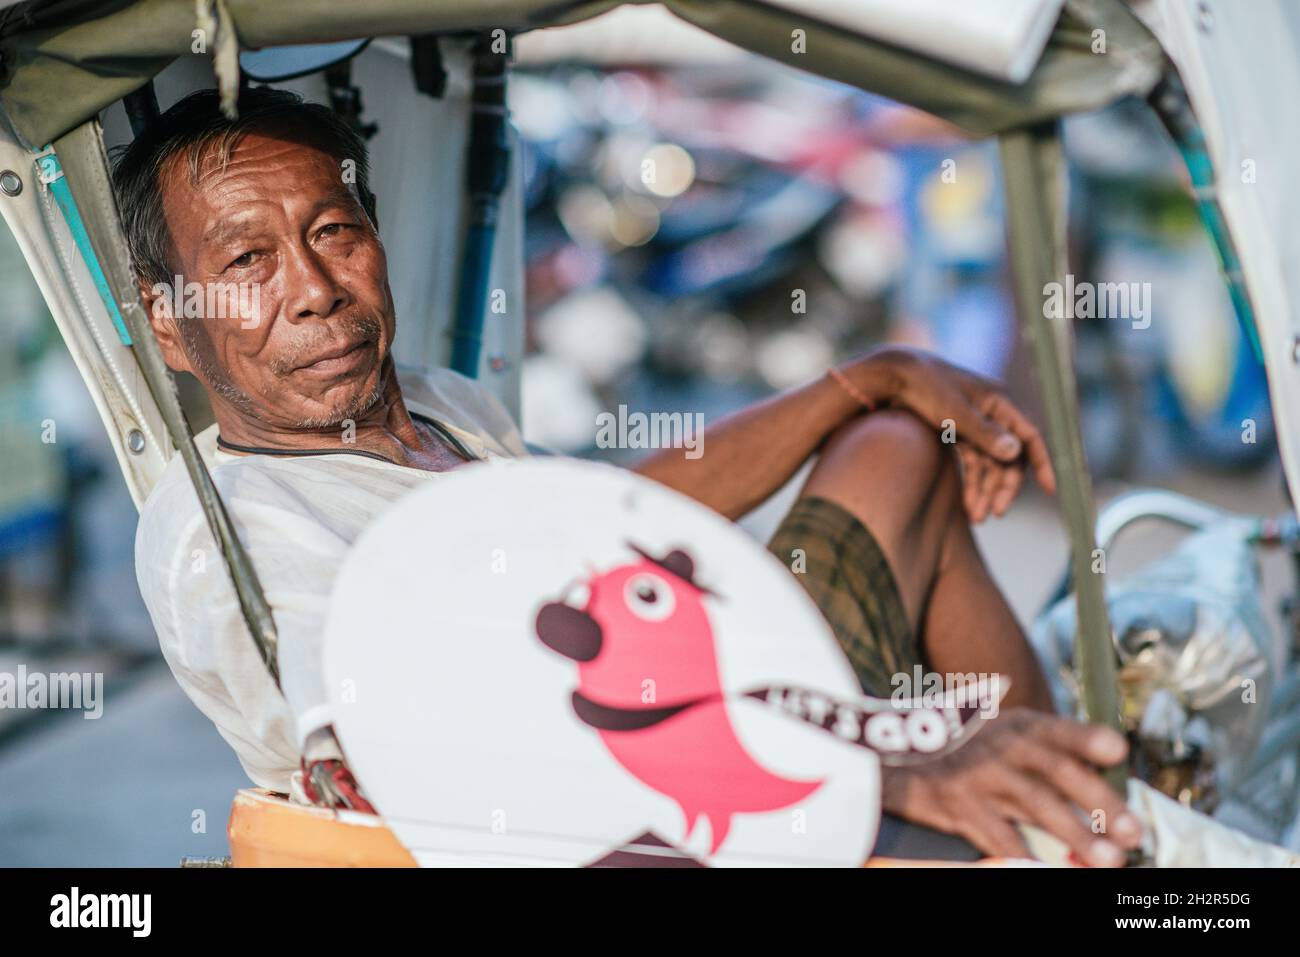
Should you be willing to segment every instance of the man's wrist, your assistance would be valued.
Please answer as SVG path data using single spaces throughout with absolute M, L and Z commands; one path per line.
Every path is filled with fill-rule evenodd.
M 881 789 L 881 806 L 883 811 L 901 817 L 906 805 L 906 797 L 909 784 L 907 771 L 901 768 L 881 765 L 880 769 Z
M 933 786 L 932 772 L 925 769 L 882 765 L 880 769 L 882 812 L 930 828 L 952 834 L 958 833 L 958 824 L 944 808 L 938 792 Z
M 905 352 L 886 347 L 874 351 L 863 357 L 840 367 L 839 370 L 860 393 L 876 408 L 895 402 L 903 393 L 906 380 L 905 369 L 911 359 Z

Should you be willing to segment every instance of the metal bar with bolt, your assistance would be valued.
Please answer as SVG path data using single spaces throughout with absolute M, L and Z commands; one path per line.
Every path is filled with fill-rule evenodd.
M 237 535 L 212 478 L 198 450 L 172 378 L 155 339 L 135 282 L 113 194 L 99 122 L 91 119 L 53 143 L 78 212 L 130 338 L 140 371 L 162 414 L 167 431 L 182 458 L 198 496 L 209 527 L 231 577 L 246 624 L 272 679 L 279 685 L 277 653 L 278 641 L 273 617 L 251 561 Z

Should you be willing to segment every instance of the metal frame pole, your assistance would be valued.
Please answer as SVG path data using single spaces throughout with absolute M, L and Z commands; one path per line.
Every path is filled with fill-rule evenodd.
M 71 131 L 53 144 L 91 243 L 128 332 L 140 371 L 160 410 L 169 435 L 185 465 L 215 541 L 229 573 L 249 632 L 270 674 L 279 687 L 277 632 L 272 613 L 248 554 L 239 539 L 212 478 L 198 450 L 172 378 L 155 339 L 129 265 L 129 257 L 109 177 L 108 164 L 98 120 L 90 120 Z
M 1121 730 L 1116 659 L 1105 599 L 1103 575 L 1093 571 L 1096 549 L 1094 508 L 1090 480 L 1079 423 L 1079 410 L 1073 365 L 1070 309 L 1061 316 L 1047 316 L 1044 306 L 1047 284 L 1066 280 L 1066 222 L 1064 161 L 1057 122 L 1002 133 L 999 141 L 1005 185 L 1010 256 L 1020 329 L 1031 350 L 1044 405 L 1048 445 L 1058 484 L 1058 500 L 1069 532 L 1078 621 L 1074 657 L 1087 719 Z M 1111 775 L 1112 783 L 1122 783 L 1123 770 Z

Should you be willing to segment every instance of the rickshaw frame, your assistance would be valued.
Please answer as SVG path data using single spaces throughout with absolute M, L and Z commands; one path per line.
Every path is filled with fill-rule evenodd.
M 1007 226 L 1019 326 L 1030 348 L 1045 411 L 1045 429 L 1067 529 L 1080 623 L 1076 651 L 1087 715 L 1093 721 L 1119 727 L 1116 671 L 1102 578 L 1091 571 L 1097 543 L 1091 482 L 1081 436 L 1068 319 L 1044 316 L 1042 290 L 1066 272 L 1064 165 L 1058 125 L 1066 114 L 1096 109 L 1125 96 L 1161 97 L 1156 106 L 1166 119 L 1190 117 L 1174 66 L 1152 34 L 1119 0 L 1068 0 L 1044 53 L 1027 82 L 1010 84 L 753 0 L 669 0 L 665 5 L 679 17 L 748 49 L 894 99 L 950 120 L 972 134 L 998 136 L 1006 192 Z M 0 87 L 0 104 L 9 128 L 0 147 L 0 164 L 17 170 L 25 156 L 34 190 L 67 189 L 68 201 L 60 204 L 79 243 L 74 258 L 96 278 L 103 302 L 71 304 L 57 269 L 44 259 L 33 226 L 4 205 L 3 210 L 70 346 L 80 333 L 67 329 L 75 311 L 98 308 L 121 317 L 119 332 L 166 433 L 184 463 L 235 589 L 245 621 L 267 667 L 278 680 L 276 627 L 272 610 L 197 445 L 138 293 L 111 187 L 98 111 L 143 86 L 175 57 L 188 54 L 195 7 L 189 0 L 145 0 L 62 28 L 41 21 L 41 2 L 19 4 L 0 23 L 0 54 L 19 65 Z M 457 0 L 433 8 L 417 0 L 387 0 L 340 9 L 325 0 L 303 0 L 288 17 L 248 0 L 207 0 L 199 5 L 216 31 L 212 45 L 219 88 L 233 96 L 239 67 L 231 52 L 250 47 L 403 34 L 508 32 L 571 23 L 620 6 L 617 0 L 521 0 L 493 5 Z M 138 472 L 135 412 L 98 403 L 125 473 Z M 792 31 L 803 31 L 818 58 L 801 59 L 786 45 Z M 1106 31 L 1108 55 L 1092 57 L 1086 49 L 1096 30 Z M 1229 236 L 1212 230 L 1222 260 L 1236 262 Z M 60 90 L 73 100 L 43 111 L 38 107 Z M 1233 282 L 1238 309 L 1250 310 L 1245 287 Z M 1173 130 L 1187 148 L 1195 125 Z M 1217 211 L 1212 193 L 1201 197 L 1203 210 Z M 114 384 L 91 385 L 98 402 Z M 139 472 L 133 490 L 148 484 Z

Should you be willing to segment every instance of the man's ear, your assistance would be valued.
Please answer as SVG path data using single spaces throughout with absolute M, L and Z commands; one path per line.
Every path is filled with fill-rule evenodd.
M 171 286 L 167 283 L 148 284 L 141 280 L 139 284 L 141 299 L 148 315 L 150 324 L 165 361 L 169 368 L 177 372 L 193 372 L 179 330 L 173 307 L 174 300 Z

